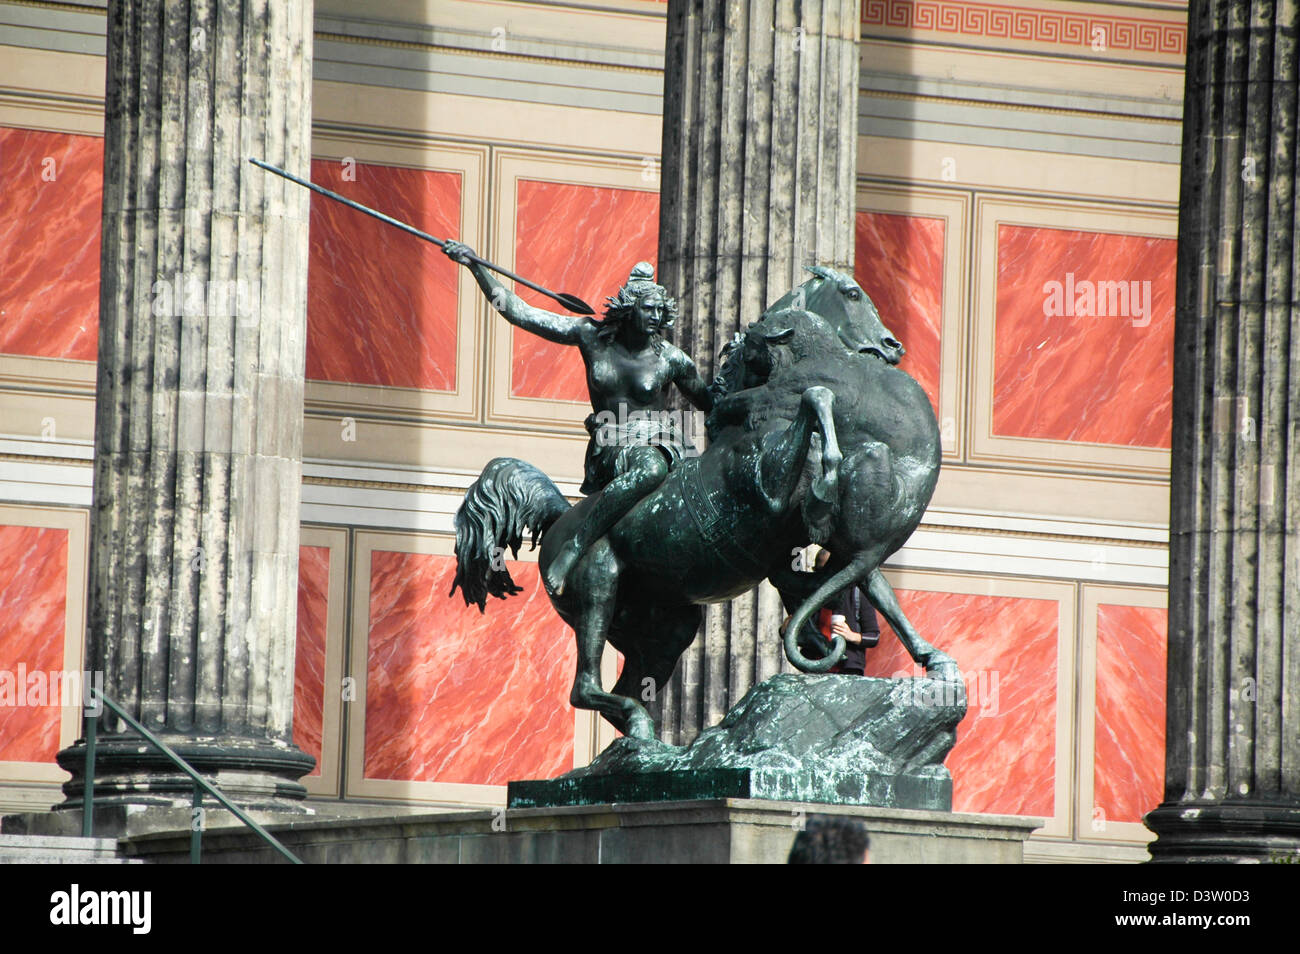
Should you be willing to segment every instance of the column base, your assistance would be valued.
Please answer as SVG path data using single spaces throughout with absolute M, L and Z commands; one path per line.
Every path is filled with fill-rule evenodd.
M 302 811 L 306 789 L 298 780 L 314 768 L 315 759 L 291 744 L 234 737 L 196 738 L 192 736 L 159 735 L 167 745 L 241 809 L 265 811 Z M 191 803 L 194 781 L 138 735 L 99 737 L 96 747 L 94 801 L 97 806 L 131 805 L 165 807 L 188 807 Z M 86 751 L 83 739 L 55 756 L 59 765 L 74 776 L 63 787 L 65 801 L 54 810 L 80 810 L 83 804 Z M 216 807 L 209 795 L 205 805 Z
M 1152 863 L 1252 863 L 1282 861 L 1293 862 L 1300 857 L 1300 804 L 1293 800 L 1273 802 L 1234 802 L 1167 802 L 1145 815 L 1145 825 L 1159 836 L 1149 847 Z

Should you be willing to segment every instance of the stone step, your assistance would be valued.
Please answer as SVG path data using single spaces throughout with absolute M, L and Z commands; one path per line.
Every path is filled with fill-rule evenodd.
M 119 855 L 117 838 L 91 838 L 60 836 L 3 834 L 0 838 L 0 864 L 116 864 L 141 863 L 135 859 L 128 859 Z

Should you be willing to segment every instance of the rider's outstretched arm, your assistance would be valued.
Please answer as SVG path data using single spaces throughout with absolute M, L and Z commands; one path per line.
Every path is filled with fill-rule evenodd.
M 450 258 L 468 267 L 490 303 L 512 324 L 548 340 L 563 344 L 578 344 L 582 329 L 592 323 L 584 316 L 561 315 L 531 306 L 509 290 L 487 269 L 466 257 L 472 250 L 462 243 L 447 242 L 443 250 Z

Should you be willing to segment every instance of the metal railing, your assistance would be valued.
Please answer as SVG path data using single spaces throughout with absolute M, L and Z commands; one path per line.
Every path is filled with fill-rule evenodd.
M 89 687 L 91 698 L 101 702 L 193 780 L 190 863 L 201 864 L 203 824 L 202 819 L 204 792 L 213 798 L 290 862 L 297 864 L 304 863 L 278 840 L 233 803 L 218 789 L 204 778 L 180 756 L 97 688 Z M 92 713 L 88 708 L 85 714 L 86 763 L 83 803 L 82 836 L 93 837 L 95 765 L 99 713 Z

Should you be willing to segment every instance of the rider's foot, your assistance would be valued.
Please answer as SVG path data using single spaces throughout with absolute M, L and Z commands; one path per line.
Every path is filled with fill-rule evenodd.
M 577 562 L 581 555 L 581 551 L 576 544 L 568 544 L 562 548 L 560 552 L 544 573 L 544 584 L 547 590 L 554 595 L 558 596 L 563 594 L 567 576 Z

